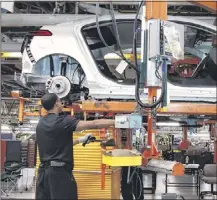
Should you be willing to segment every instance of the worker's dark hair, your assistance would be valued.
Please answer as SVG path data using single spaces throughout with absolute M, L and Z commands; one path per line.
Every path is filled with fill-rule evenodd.
M 41 103 L 45 110 L 46 109 L 48 111 L 52 109 L 53 109 L 55 104 L 58 99 L 58 96 L 54 93 L 48 93 L 44 95 L 41 100 Z

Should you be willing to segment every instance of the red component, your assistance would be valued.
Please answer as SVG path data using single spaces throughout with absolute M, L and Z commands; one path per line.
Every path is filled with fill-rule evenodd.
M 104 190 L 105 188 L 105 175 L 106 165 L 105 164 L 101 164 L 101 190 Z
M 180 60 L 176 62 L 173 63 L 173 65 L 175 68 L 179 66 L 177 65 L 186 64 L 190 64 L 194 65 L 195 63 L 195 65 L 199 64 L 200 60 L 196 58 L 185 58 L 184 60 Z
M 144 148 L 143 153 L 143 158 L 149 159 L 152 158 L 160 156 L 160 153 L 157 148 L 155 144 L 153 144 L 155 143 L 151 144 L 151 149 Z
M 1 141 L 1 171 L 3 171 L 6 159 L 6 141 L 2 140 Z
M 150 156 L 150 150 L 147 150 L 147 149 L 143 151 L 143 157 L 145 158 L 149 158 Z
M 52 33 L 48 30 L 40 30 L 36 31 L 30 32 L 30 35 L 33 36 L 52 36 Z
M 179 149 L 181 150 L 185 150 L 188 149 L 188 148 L 191 144 L 188 140 L 184 140 L 186 141 L 182 141 L 179 145 Z
M 187 58 L 189 57 L 185 58 L 184 60 L 179 60 L 172 63 L 173 66 L 172 67 L 169 72 L 171 74 L 173 74 L 176 70 L 177 69 L 179 68 L 179 65 L 198 65 L 200 61 L 199 59 L 195 57 L 193 57 Z M 191 77 L 194 70 L 195 69 L 189 68 L 186 67 L 184 72 L 180 72 L 180 75 L 183 77 Z
M 147 166 L 148 164 L 149 159 L 147 157 L 146 158 L 144 154 L 142 157 L 142 166 Z

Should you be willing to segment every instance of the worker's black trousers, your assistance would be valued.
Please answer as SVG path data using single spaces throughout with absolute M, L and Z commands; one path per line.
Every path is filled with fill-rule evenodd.
M 53 167 L 49 166 L 42 168 L 40 167 L 38 171 L 38 176 L 36 186 L 36 198 L 37 200 L 41 199 L 52 200 L 62 200 L 66 199 L 71 200 L 76 200 L 78 199 L 77 194 L 77 185 L 71 171 L 68 170 L 67 171 L 65 167 Z

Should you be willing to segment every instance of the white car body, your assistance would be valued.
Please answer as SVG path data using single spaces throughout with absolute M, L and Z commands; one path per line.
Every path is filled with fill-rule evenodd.
M 44 30 L 49 30 L 53 35 L 49 37 L 41 37 L 35 36 L 30 45 L 31 52 L 37 64 L 37 62 L 44 57 L 53 54 L 64 54 L 70 56 L 80 63 L 86 76 L 85 84 L 89 89 L 89 96 L 90 96 L 96 99 L 117 99 L 121 100 L 126 99 L 135 99 L 135 85 L 124 85 L 109 79 L 100 73 L 95 61 L 87 45 L 81 32 L 83 27 L 97 22 L 95 16 L 81 16 L 81 19 L 77 19 L 71 22 L 63 23 L 53 26 L 45 26 L 41 28 Z M 216 87 L 194 87 L 178 86 L 168 82 L 168 92 L 169 100 L 172 101 L 209 102 L 216 102 Z M 192 19 L 183 17 L 179 17 L 169 16 L 169 21 L 187 23 L 202 29 L 208 29 L 215 34 L 216 27 L 210 24 Z M 27 54 L 26 50 L 24 50 L 22 60 L 22 75 L 25 77 L 30 77 L 32 76 L 37 77 L 33 72 L 33 64 Z M 134 15 L 116 14 L 116 19 L 123 20 L 128 19 L 133 20 L 135 16 Z M 99 17 L 100 22 L 111 20 L 111 17 L 108 15 Z M 39 77 L 42 82 L 49 78 L 49 76 Z M 160 89 L 157 94 L 160 95 Z M 147 89 L 145 89 L 145 93 L 147 93 Z

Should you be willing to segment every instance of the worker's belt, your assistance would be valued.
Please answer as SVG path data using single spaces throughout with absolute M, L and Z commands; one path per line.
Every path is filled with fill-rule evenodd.
M 50 167 L 62 167 L 66 165 L 66 163 L 57 161 L 48 161 L 50 162 L 42 163 L 40 165 L 41 168 L 52 166 Z
M 180 153 L 182 151 L 180 150 L 172 150 L 173 152 Z
M 66 165 L 66 163 L 62 162 L 54 161 L 50 161 L 50 166 L 57 167 L 61 167 Z

